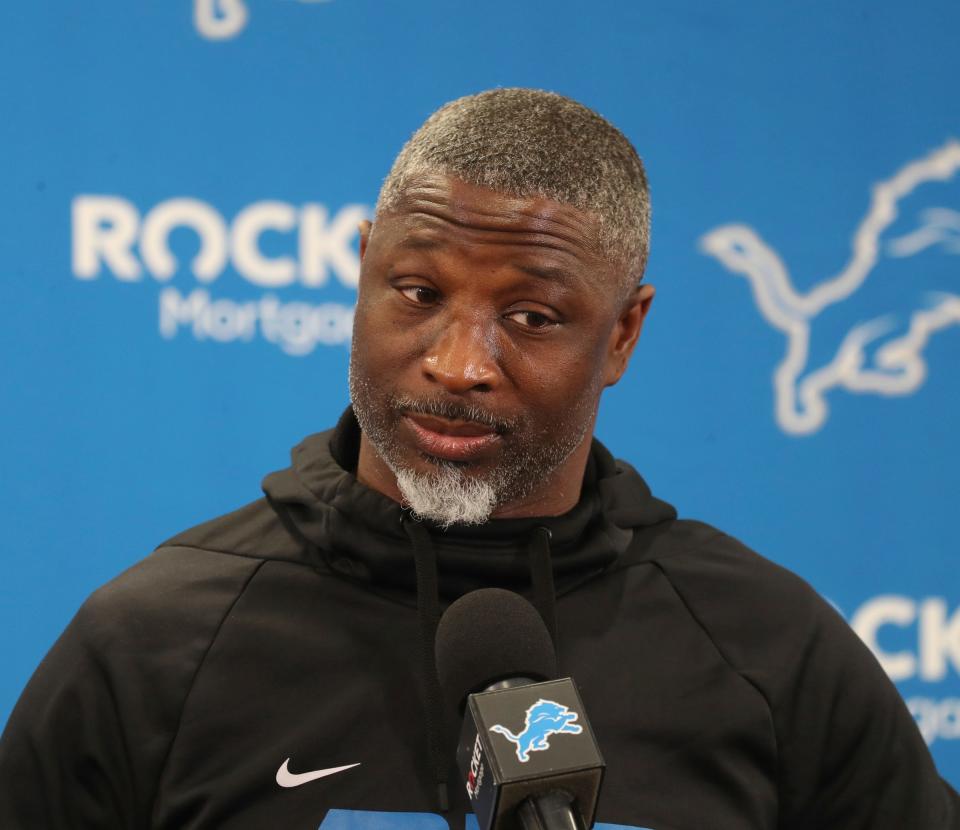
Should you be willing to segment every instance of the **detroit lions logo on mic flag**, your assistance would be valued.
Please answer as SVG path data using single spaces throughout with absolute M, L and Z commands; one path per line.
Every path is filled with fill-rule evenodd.
M 526 710 L 524 729 L 517 735 L 498 723 L 490 727 L 490 731 L 504 736 L 516 745 L 516 754 L 520 762 L 525 763 L 529 760 L 529 752 L 549 749 L 549 737 L 554 734 L 582 734 L 582 727 L 576 723 L 580 716 L 564 705 L 544 699 L 540 699 Z

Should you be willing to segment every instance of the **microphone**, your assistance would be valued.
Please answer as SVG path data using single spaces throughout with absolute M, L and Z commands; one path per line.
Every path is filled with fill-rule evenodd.
M 583 830 L 593 825 L 605 767 L 576 688 L 571 678 L 556 679 L 557 662 L 552 640 L 537 610 L 515 592 L 494 588 L 472 591 L 451 604 L 438 623 L 435 648 L 439 683 L 449 704 L 465 715 L 456 759 L 480 830 Z

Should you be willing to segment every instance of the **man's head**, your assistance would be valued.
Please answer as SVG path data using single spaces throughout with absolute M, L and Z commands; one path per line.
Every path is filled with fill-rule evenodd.
M 642 163 L 625 137 L 595 113 L 564 97 L 534 90 L 510 89 L 486 92 L 446 104 L 426 122 L 401 151 L 381 191 L 374 225 L 362 228 L 362 266 L 351 359 L 351 398 L 363 431 L 358 478 L 440 524 L 483 522 L 491 516 L 552 515 L 568 510 L 578 498 L 601 390 L 622 376 L 653 295 L 652 287 L 638 285 L 647 256 L 649 203 Z
M 534 89 L 510 88 L 491 90 L 449 102 L 434 113 L 411 138 L 398 155 L 382 187 L 375 211 L 378 216 L 396 207 L 410 182 L 424 173 L 445 174 L 465 182 L 515 196 L 542 196 L 574 207 L 592 216 L 597 223 L 597 244 L 607 259 L 624 263 L 622 288 L 625 293 L 641 281 L 649 249 L 650 203 L 646 174 L 637 152 L 626 137 L 602 117 L 578 102 L 554 93 Z

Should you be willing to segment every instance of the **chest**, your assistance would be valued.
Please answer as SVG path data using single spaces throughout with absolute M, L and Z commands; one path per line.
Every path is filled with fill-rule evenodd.
M 311 830 L 405 830 L 407 821 L 427 830 L 460 830 L 468 807 L 453 762 L 459 724 L 444 718 L 452 808 L 445 818 L 436 814 L 435 777 L 429 761 L 426 709 L 417 611 L 343 585 L 304 583 L 267 597 L 242 597 L 208 653 L 184 707 L 183 717 L 157 793 L 156 828 L 299 828 Z M 758 693 L 726 665 L 709 639 L 666 592 L 640 581 L 604 581 L 560 600 L 561 672 L 575 678 L 607 766 L 599 813 L 600 823 L 658 830 L 694 830 L 708 823 L 733 830 L 772 827 L 776 825 L 775 745 L 768 710 Z

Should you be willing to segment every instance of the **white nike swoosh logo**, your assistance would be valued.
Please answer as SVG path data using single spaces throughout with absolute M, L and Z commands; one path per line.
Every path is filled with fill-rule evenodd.
M 279 786 L 287 788 L 296 787 L 314 780 L 335 774 L 360 765 L 359 763 L 295 774 L 288 771 L 288 766 L 290 759 L 286 759 L 278 770 L 276 776 L 276 781 Z

